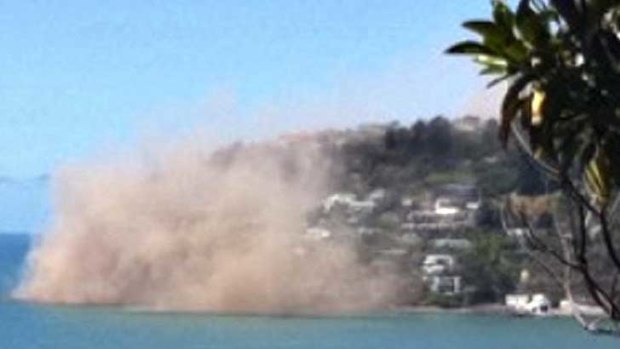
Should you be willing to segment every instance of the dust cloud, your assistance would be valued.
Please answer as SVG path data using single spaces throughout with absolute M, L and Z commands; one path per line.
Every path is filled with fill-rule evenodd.
M 50 227 L 30 254 L 23 282 L 13 293 L 16 298 L 35 302 L 69 304 L 101 304 L 175 311 L 198 311 L 284 314 L 364 311 L 390 305 L 396 300 L 398 279 L 394 273 L 361 263 L 354 244 L 346 241 L 312 240 L 304 235 L 307 214 L 327 193 L 330 183 L 331 158 L 315 144 L 294 145 L 274 142 L 233 147 L 213 152 L 190 142 L 180 143 L 164 149 L 153 149 L 112 161 L 103 161 L 64 168 L 55 177 L 55 216 Z

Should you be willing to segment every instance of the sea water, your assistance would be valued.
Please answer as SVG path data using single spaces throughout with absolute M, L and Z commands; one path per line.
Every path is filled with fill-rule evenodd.
M 18 281 L 30 241 L 27 235 L 0 235 L 0 290 L 2 294 L 0 302 L 0 348 L 30 349 L 39 348 L 62 349 L 89 349 L 132 348 L 140 349 L 177 348 L 225 348 L 229 349 L 254 348 L 281 348 L 317 349 L 326 348 L 385 349 L 393 348 L 448 349 L 452 348 L 493 349 L 523 348 L 602 349 L 620 347 L 620 339 L 592 335 L 582 331 L 571 319 L 545 318 L 515 318 L 487 315 L 415 314 L 400 312 L 375 313 L 361 316 L 296 317 L 239 316 L 208 314 L 152 313 L 109 307 L 63 307 L 14 302 L 7 296 Z

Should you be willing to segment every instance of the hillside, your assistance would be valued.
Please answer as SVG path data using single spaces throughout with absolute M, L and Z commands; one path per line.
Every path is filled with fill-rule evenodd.
M 397 123 L 362 125 L 354 129 L 284 135 L 274 143 L 263 145 L 236 145 L 217 151 L 212 159 L 223 163 L 258 146 L 271 147 L 273 151 L 287 154 L 296 147 L 318 149 L 331 159 L 330 189 L 322 203 L 308 214 L 306 235 L 309 239 L 353 242 L 357 245 L 360 255 L 370 265 L 395 265 L 410 283 L 408 299 L 410 303 L 457 305 L 484 302 L 502 302 L 506 294 L 519 290 L 523 292 L 544 292 L 554 297 L 561 297 L 557 288 L 537 266 L 528 261 L 522 240 L 507 233 L 501 217 L 511 198 L 527 198 L 553 190 L 554 185 L 545 180 L 528 161 L 526 157 L 511 146 L 504 150 L 498 139 L 498 126 L 496 121 L 469 116 L 453 120 L 437 117 L 407 125 Z M 546 208 L 541 208 L 541 217 L 546 216 Z M 288 167 L 285 154 L 282 166 Z M 293 175 L 296 170 L 293 166 L 289 170 Z M 520 277 L 527 274 L 527 280 Z

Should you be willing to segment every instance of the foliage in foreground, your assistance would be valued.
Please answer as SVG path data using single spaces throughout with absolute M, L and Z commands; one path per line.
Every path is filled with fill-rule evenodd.
M 596 303 L 601 306 L 615 323 L 620 323 L 620 293 L 617 288 L 620 271 L 620 254 L 617 224 L 612 217 L 618 208 L 618 188 L 620 184 L 620 5 L 617 0 L 521 0 L 514 10 L 503 1 L 493 1 L 492 19 L 465 22 L 464 27 L 478 35 L 480 40 L 461 42 L 448 49 L 447 53 L 471 55 L 482 67 L 481 73 L 495 77 L 491 84 L 505 81 L 509 85 L 502 102 L 500 136 L 505 145 L 512 135 L 522 149 L 530 155 L 546 173 L 557 180 L 570 203 L 563 227 L 557 236 L 559 249 L 553 248 L 531 230 L 530 237 L 538 251 L 555 257 L 571 271 L 579 274 L 582 283 Z M 605 278 L 599 278 L 594 267 L 608 261 L 611 268 Z M 603 246 L 604 253 L 592 253 L 592 246 Z M 564 283 L 570 290 L 571 281 L 569 277 Z

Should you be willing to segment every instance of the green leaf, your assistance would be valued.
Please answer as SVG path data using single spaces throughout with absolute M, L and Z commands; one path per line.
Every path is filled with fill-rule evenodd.
M 516 16 L 516 26 L 523 39 L 532 46 L 536 47 L 544 44 L 549 41 L 550 34 L 544 19 L 537 14 L 530 6 L 530 0 L 521 0 L 517 9 Z
M 518 115 L 519 110 L 525 107 L 529 108 L 529 106 L 523 106 L 523 102 L 520 98 L 521 93 L 530 83 L 534 78 L 530 75 L 521 75 L 510 85 L 506 93 L 502 102 L 501 111 L 500 136 L 502 143 L 506 146 L 510 133 L 512 123 Z
M 505 3 L 501 1 L 496 1 L 493 6 L 493 17 L 496 24 L 502 27 L 507 29 L 512 30 L 515 21 L 515 17 L 513 11 Z
M 524 45 L 522 41 L 515 41 L 506 46 L 504 50 L 505 54 L 512 59 L 512 61 L 518 64 L 522 63 L 528 59 L 528 48 Z
M 496 23 L 489 21 L 476 20 L 474 21 L 468 21 L 463 24 L 465 28 L 478 34 L 482 37 L 484 45 L 488 47 L 498 54 L 504 54 L 507 47 L 515 41 L 516 41 L 511 28 L 505 28 L 496 24 Z
M 472 41 L 463 41 L 452 46 L 445 51 L 446 53 L 451 54 L 458 54 L 479 55 L 493 55 L 495 54 L 491 49 L 484 45 L 480 43 Z
M 592 142 L 582 145 L 583 149 L 581 151 L 579 159 L 580 164 L 584 167 L 582 170 L 585 171 L 585 167 L 585 166 L 593 160 L 595 152 L 596 152 L 596 145 Z
M 506 59 L 497 56 L 487 55 L 481 54 L 483 55 L 478 55 L 474 57 L 475 62 L 486 66 L 489 67 L 493 66 L 493 67 L 506 69 L 509 65 Z
M 471 21 L 467 21 L 463 23 L 463 27 L 478 34 L 484 38 L 491 37 L 497 37 L 504 36 L 504 30 L 495 23 L 491 21 L 481 20 L 473 20 Z
M 510 77 L 510 76 L 507 72 L 505 67 L 496 66 L 490 65 L 491 66 L 487 66 L 480 71 L 480 75 L 502 75 L 499 79 L 504 80 Z M 486 86 L 490 87 L 496 84 L 494 79 L 492 82 L 488 85 Z
M 609 200 L 611 192 L 611 182 L 609 160 L 603 151 L 597 151 L 595 156 L 588 162 L 585 172 L 585 177 L 586 183 L 592 194 L 594 195 L 601 205 L 605 205 Z

